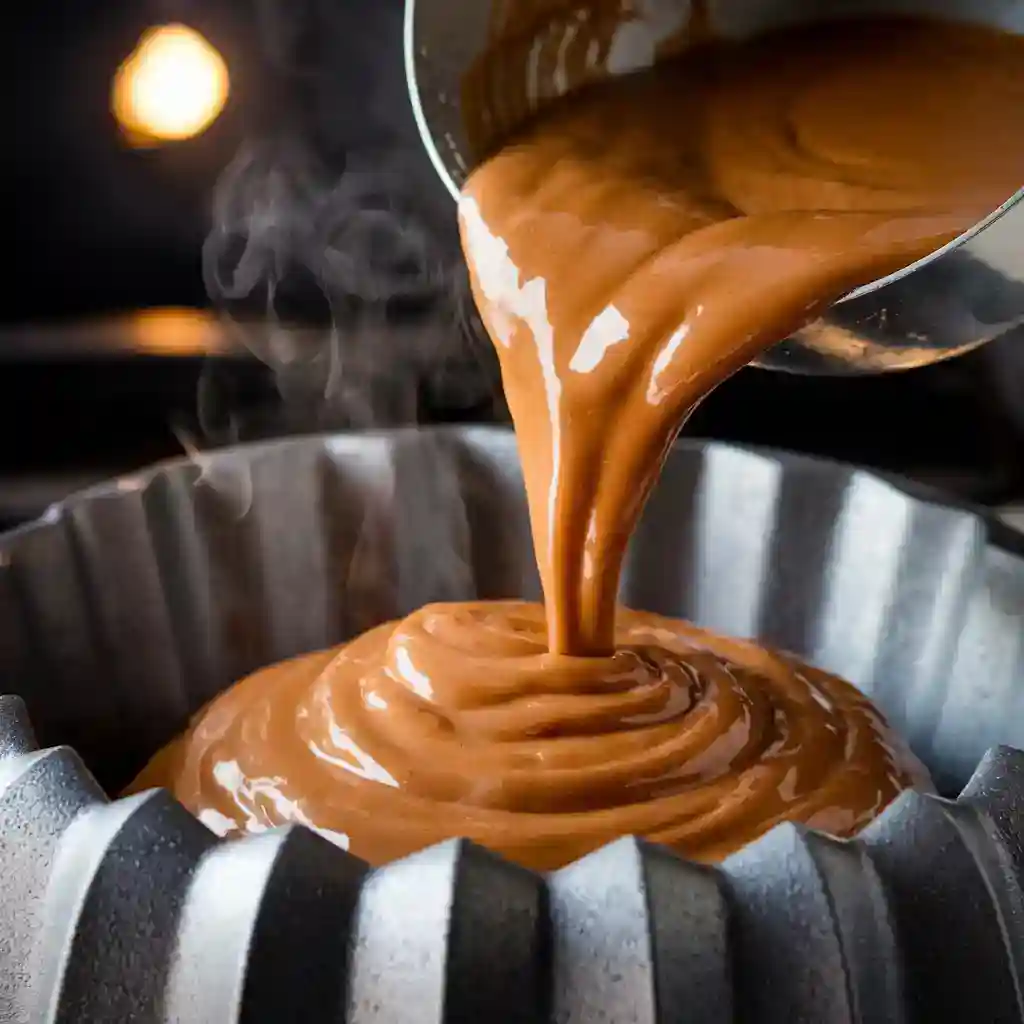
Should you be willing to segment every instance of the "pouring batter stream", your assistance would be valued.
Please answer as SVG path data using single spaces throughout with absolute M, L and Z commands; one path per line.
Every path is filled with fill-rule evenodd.
M 465 835 L 532 867 L 553 868 L 624 833 L 642 833 L 697 858 L 717 860 L 785 818 L 845 836 L 865 825 L 906 785 L 928 786 L 927 773 L 860 694 L 838 679 L 751 643 L 714 636 L 684 623 L 615 608 L 623 552 L 668 448 L 691 410 L 722 380 L 850 289 L 923 257 L 977 222 L 1016 190 L 1024 160 L 1024 42 L 986 29 L 908 21 L 866 21 L 792 30 L 745 44 L 712 46 L 642 75 L 594 87 L 555 105 L 472 174 L 458 211 L 476 300 L 497 350 L 523 464 L 545 607 L 510 601 L 428 606 L 401 622 L 379 626 L 343 647 L 263 670 L 216 698 L 184 736 L 158 755 L 134 786 L 168 784 L 186 805 L 220 832 L 256 831 L 287 821 L 306 822 L 333 834 L 366 859 L 379 863 L 452 835 Z

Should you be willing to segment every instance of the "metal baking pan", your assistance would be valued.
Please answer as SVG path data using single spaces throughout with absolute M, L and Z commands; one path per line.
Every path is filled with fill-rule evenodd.
M 672 1023 L 1024 1021 L 1024 754 L 1024 617 L 1024 567 L 1016 534 L 969 510 L 946 507 L 882 479 L 835 464 L 714 444 L 682 443 L 674 450 L 630 552 L 622 596 L 630 603 L 787 647 L 854 681 L 875 699 L 933 770 L 946 799 L 906 794 L 855 841 L 837 841 L 794 826 L 782 826 L 713 870 L 628 838 L 550 876 L 537 876 L 457 839 L 376 871 L 301 827 L 223 844 L 163 792 L 106 800 L 213 693 L 260 664 L 335 642 L 429 600 L 538 593 L 514 438 L 503 430 L 476 428 L 306 438 L 229 450 L 156 468 L 71 498 L 36 523 L 0 538 L 0 688 L 12 693 L 0 705 L 0 1021 L 250 1022 L 667 1024 Z

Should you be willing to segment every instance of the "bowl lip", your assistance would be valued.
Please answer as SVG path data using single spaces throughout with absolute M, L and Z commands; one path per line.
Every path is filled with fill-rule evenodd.
M 515 443 L 515 435 L 510 426 L 502 424 L 443 424 L 426 426 L 416 425 L 353 431 L 314 432 L 252 441 L 213 449 L 198 454 L 171 457 L 79 490 L 52 504 L 36 518 L 0 533 L 0 556 L 4 546 L 21 536 L 57 522 L 79 507 L 92 501 L 143 490 L 160 477 L 193 466 L 202 471 L 205 464 L 241 456 L 250 459 L 287 448 L 307 448 L 329 453 L 333 447 L 390 441 L 402 437 L 429 436 L 441 438 L 480 435 L 503 436 Z M 877 481 L 897 492 L 909 501 L 973 518 L 982 528 L 989 545 L 1024 561 L 1024 532 L 1002 519 L 990 508 L 949 495 L 936 486 L 917 481 L 898 473 L 861 466 L 825 456 L 814 455 L 783 448 L 684 435 L 677 438 L 670 451 L 681 449 L 697 452 L 709 449 L 738 452 L 787 466 L 813 466 L 834 474 Z
M 976 238 L 1004 217 L 1016 211 L 1019 205 L 1024 211 L 1024 186 L 1021 186 L 1000 205 L 971 227 L 934 251 L 898 270 L 853 289 L 836 301 L 835 306 L 846 303 L 883 289 L 953 252 Z

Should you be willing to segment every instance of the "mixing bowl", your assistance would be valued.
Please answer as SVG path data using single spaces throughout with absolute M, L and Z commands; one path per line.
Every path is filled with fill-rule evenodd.
M 953 509 L 887 481 L 840 465 L 717 444 L 683 443 L 673 451 L 630 551 L 622 596 L 631 603 L 790 648 L 851 679 L 874 697 L 928 764 L 949 800 L 907 793 L 854 842 L 782 825 L 717 868 L 699 867 L 629 838 L 543 878 L 457 839 L 376 871 L 301 826 L 222 843 L 163 792 L 107 801 L 207 698 L 258 665 L 330 643 L 431 600 L 538 594 L 515 439 L 503 430 L 477 428 L 308 438 L 224 451 L 163 466 L 77 496 L 0 541 L 0 689 L 0 746 L 0 1021 L 244 1022 L 674 1024 L 674 1022 L 1024 1021 L 1024 754 L 1024 609 L 1024 564 L 1019 536 L 970 510 Z
M 612 6 L 599 0 L 406 0 L 405 39 L 406 73 L 414 111 L 428 155 L 453 198 L 480 157 L 543 105 L 588 83 L 649 67 L 656 60 L 659 45 L 685 28 L 694 0 L 643 0 L 621 5 L 621 21 L 603 62 L 572 60 L 572 51 L 588 45 L 581 14 L 600 5 L 605 12 Z M 768 368 L 799 373 L 838 374 L 881 372 L 921 366 L 966 352 L 1024 321 L 1024 196 L 1023 187 L 983 221 L 939 251 L 902 270 L 850 292 L 820 319 L 765 354 L 758 362 Z M 995 25 L 1016 33 L 1024 32 L 1024 0 L 723 0 L 702 0 L 714 32 L 724 38 L 741 38 L 804 21 L 878 14 L 919 14 Z M 535 35 L 513 48 L 492 47 L 492 28 L 513 2 L 539 13 Z M 460 100 L 470 71 L 487 92 L 486 115 L 493 122 L 482 145 L 471 143 Z

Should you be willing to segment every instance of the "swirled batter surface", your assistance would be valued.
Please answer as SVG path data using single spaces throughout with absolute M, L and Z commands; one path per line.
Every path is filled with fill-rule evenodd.
M 623 833 L 641 833 L 698 859 L 718 859 L 786 818 L 842 835 L 858 830 L 908 785 L 928 786 L 926 771 L 854 688 L 795 659 L 679 622 L 615 607 L 623 551 L 670 444 L 691 410 L 723 379 L 850 289 L 922 257 L 975 223 L 1017 190 L 1024 165 L 1024 43 L 983 29 L 908 21 L 869 21 L 795 30 L 747 44 L 709 47 L 651 72 L 594 87 L 555 105 L 473 173 L 460 204 L 462 235 L 478 306 L 496 347 L 522 458 L 545 606 L 506 602 L 430 606 L 333 650 L 270 667 L 237 684 L 200 713 L 189 732 L 157 757 L 134 785 L 164 784 L 215 830 L 228 835 L 295 821 L 315 825 L 376 864 L 453 835 L 467 836 L 534 868 L 555 868 Z
M 487 602 L 427 606 L 401 622 L 382 625 L 335 652 L 319 653 L 265 669 L 218 697 L 201 716 L 188 737 L 161 755 L 136 785 L 173 781 L 176 795 L 219 832 L 257 831 L 293 820 L 326 828 L 369 862 L 382 863 L 451 836 L 466 836 L 538 870 L 557 867 L 623 834 L 638 833 L 666 843 L 694 858 L 716 860 L 779 821 L 795 818 L 835 834 L 849 834 L 866 824 L 906 785 L 927 785 L 927 777 L 865 698 L 847 683 L 753 644 L 716 636 L 677 621 L 625 610 L 618 615 L 615 652 L 605 657 L 568 659 L 548 652 L 543 612 L 537 604 Z

